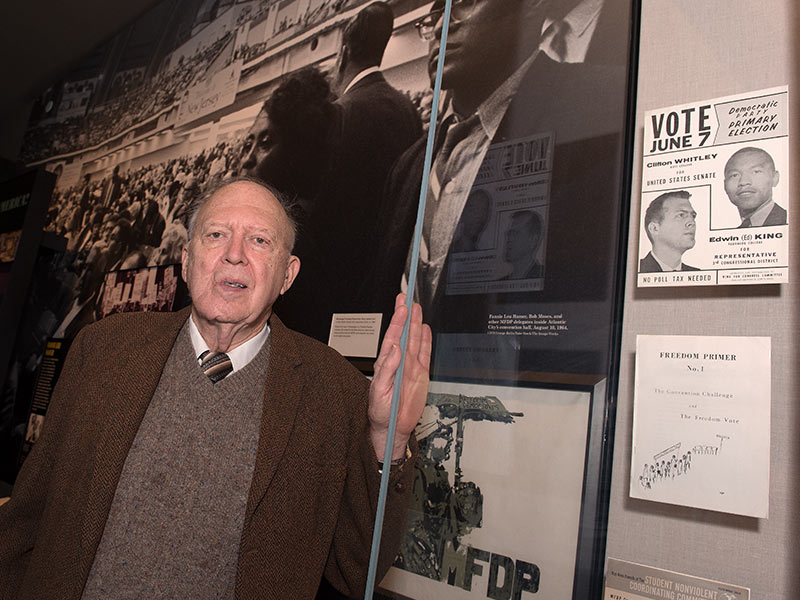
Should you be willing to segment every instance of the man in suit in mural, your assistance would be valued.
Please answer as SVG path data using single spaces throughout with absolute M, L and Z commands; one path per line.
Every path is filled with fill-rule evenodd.
M 758 147 L 746 147 L 738 150 L 728 159 L 724 171 L 724 184 L 725 190 L 732 204 L 737 207 L 741 220 L 740 228 L 787 225 L 787 211 L 773 200 L 773 189 L 778 185 L 780 177 L 770 154 Z
M 677 271 L 695 271 L 699 269 L 681 262 L 683 254 L 695 246 L 696 226 L 696 214 L 690 202 L 691 194 L 684 190 L 665 192 L 653 200 L 645 211 L 645 232 L 652 245 L 652 250 L 639 263 L 639 273 L 646 273 Z
M 530 32 L 546 31 L 546 20 L 558 18 L 565 3 L 543 3 L 532 0 L 511 0 L 507 2 L 462 2 L 454 4 L 442 76 L 446 98 L 439 123 L 426 205 L 415 294 L 436 333 L 486 333 L 489 311 L 513 302 L 550 302 L 606 300 L 610 295 L 619 201 L 614 195 L 619 174 L 621 140 L 617 132 L 624 103 L 624 71 L 619 56 L 615 65 L 557 62 L 541 49 L 545 39 Z M 449 294 L 447 276 L 454 234 L 465 214 L 470 193 L 479 182 L 482 163 L 490 149 L 512 145 L 524 155 L 540 143 L 553 145 L 541 156 L 550 166 L 542 171 L 538 184 L 546 205 L 548 240 L 543 254 L 546 273 L 543 289 L 525 294 Z M 414 145 L 399 159 L 390 175 L 383 209 L 394 217 L 391 226 L 381 234 L 385 247 L 374 275 L 383 282 L 377 287 L 387 295 L 377 301 L 385 310 L 404 270 L 408 274 L 409 252 L 424 157 L 424 140 Z M 430 72 L 434 72 L 438 54 L 444 2 L 436 1 L 429 15 L 416 24 L 421 36 L 431 40 L 429 54 Z M 494 197 L 497 214 L 511 207 L 507 191 L 504 199 Z
M 388 3 L 379 1 L 369 4 L 350 20 L 344 29 L 334 77 L 334 90 L 340 95 L 336 102 L 341 110 L 341 126 L 330 179 L 326 183 L 325 198 L 315 234 L 327 260 L 325 266 L 335 284 L 328 292 L 333 295 L 332 308 L 338 312 L 360 310 L 354 292 L 362 281 L 361 274 L 351 266 L 376 255 L 374 232 L 377 225 L 378 209 L 388 172 L 399 156 L 421 136 L 422 130 L 419 114 L 407 95 L 392 87 L 386 80 L 379 67 L 393 30 L 393 12 Z
M 291 286 L 301 266 L 292 251 L 296 231 L 281 194 L 252 180 L 238 180 L 208 191 L 194 206 L 189 218 L 189 241 L 182 254 L 182 270 L 193 304 L 178 313 L 133 313 L 112 316 L 85 328 L 73 343 L 54 392 L 42 435 L 18 476 L 11 500 L 0 508 L 0 598 L 314 598 L 323 577 L 349 598 L 364 592 L 381 468 L 392 469 L 378 580 L 388 567 L 401 534 L 412 481 L 413 431 L 426 401 L 431 333 L 423 324 L 418 305 L 412 310 L 396 434 L 390 457 L 384 457 L 394 376 L 400 363 L 399 338 L 408 313 L 398 296 L 398 306 L 370 382 L 335 351 L 287 328 L 272 311 L 275 300 Z

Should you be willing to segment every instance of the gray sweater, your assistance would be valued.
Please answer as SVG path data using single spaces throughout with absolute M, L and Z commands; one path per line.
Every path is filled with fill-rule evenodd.
M 128 455 L 84 593 L 82 598 L 233 598 L 238 555 L 246 505 L 256 454 L 270 344 L 266 342 L 256 357 L 243 368 L 214 385 L 199 369 L 186 324 L 177 338 L 151 402 Z

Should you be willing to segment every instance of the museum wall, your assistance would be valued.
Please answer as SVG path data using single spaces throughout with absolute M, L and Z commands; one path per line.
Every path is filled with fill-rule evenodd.
M 798 469 L 800 424 L 798 362 L 798 247 L 795 230 L 790 245 L 790 284 L 688 288 L 636 288 L 644 113 L 650 110 L 788 84 L 790 92 L 790 160 L 795 165 L 798 149 L 798 57 L 800 53 L 800 10 L 795 0 L 773 0 L 761 4 L 715 0 L 696 2 L 692 0 L 643 0 L 633 176 L 621 363 L 607 549 L 608 556 L 751 588 L 751 599 L 796 598 L 800 557 L 796 541 L 800 535 L 798 512 Z M 770 336 L 772 341 L 771 388 L 771 453 L 769 519 L 758 519 L 629 498 L 636 336 L 642 334 Z M 798 173 L 791 172 L 790 211 L 800 210 Z

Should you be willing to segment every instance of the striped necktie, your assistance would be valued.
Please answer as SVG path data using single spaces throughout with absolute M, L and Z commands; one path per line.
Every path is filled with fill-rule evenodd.
M 210 350 L 205 350 L 199 357 L 201 362 L 200 367 L 203 372 L 208 376 L 212 383 L 216 383 L 224 378 L 232 372 L 233 368 L 231 360 L 227 354 L 221 352 L 211 353 Z

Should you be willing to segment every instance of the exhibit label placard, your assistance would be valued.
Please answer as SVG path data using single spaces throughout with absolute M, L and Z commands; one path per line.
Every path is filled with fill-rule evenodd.
M 653 599 L 682 600 L 750 600 L 750 590 L 743 587 L 656 568 L 609 557 L 607 563 L 607 570 L 604 600 L 649 600 Z

